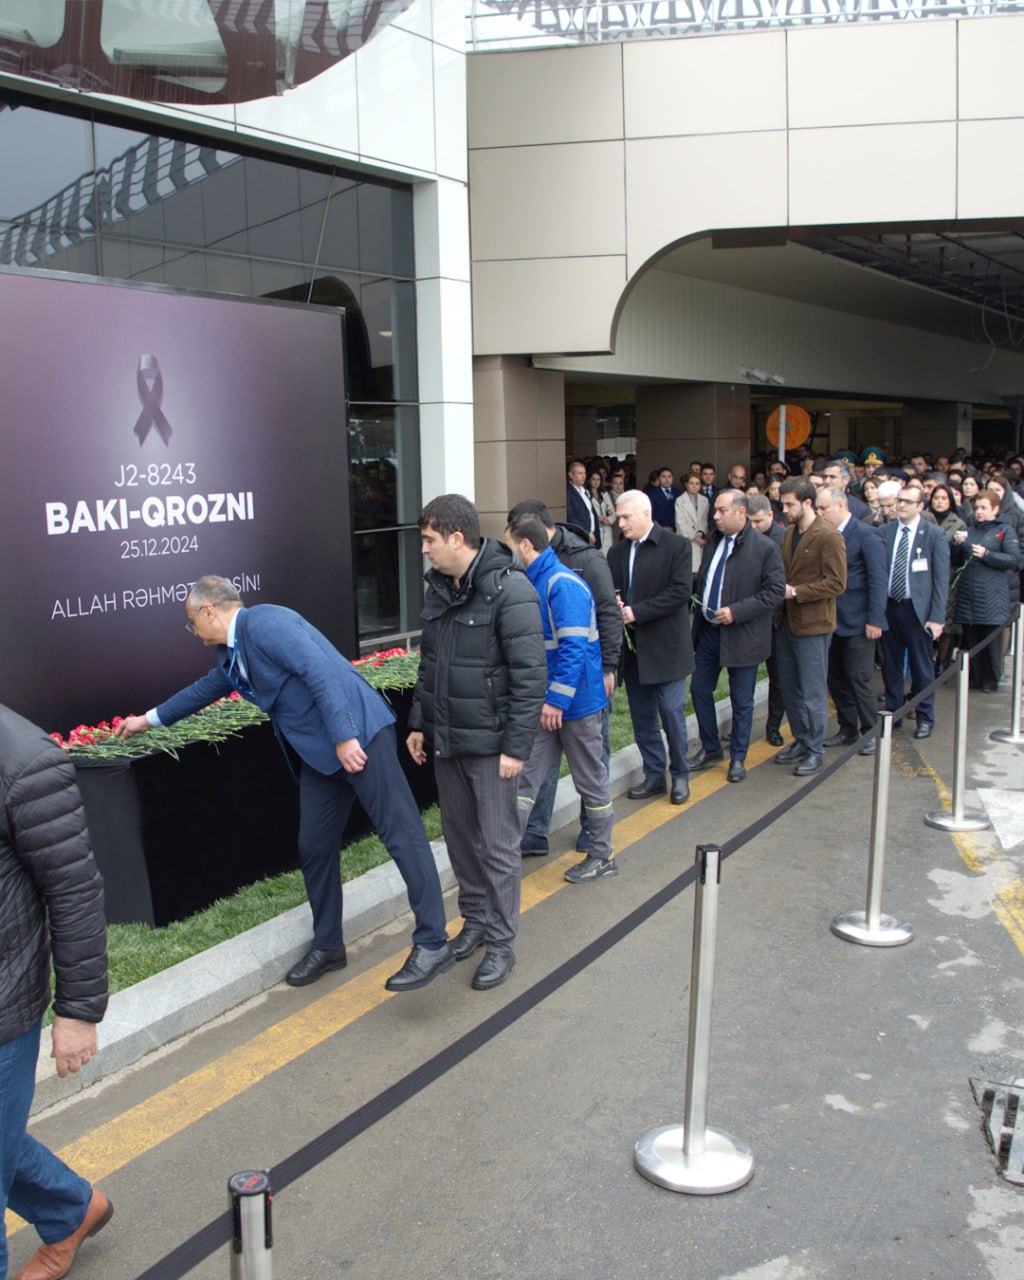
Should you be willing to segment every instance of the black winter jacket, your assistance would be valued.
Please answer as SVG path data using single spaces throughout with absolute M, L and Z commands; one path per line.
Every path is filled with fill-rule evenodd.
M 617 672 L 623 636 L 621 611 L 616 599 L 611 572 L 605 555 L 589 543 L 583 532 L 573 525 L 558 524 L 550 545 L 560 562 L 583 578 L 594 597 L 602 659 L 604 673 Z
M 508 755 L 525 761 L 530 754 L 547 688 L 547 667 L 539 603 L 536 592 L 505 545 L 487 537 L 457 590 L 453 579 L 432 568 L 428 573 L 422 616 L 421 664 L 409 719 L 409 730 L 422 731 L 439 757 Z
M 51 943 L 56 977 L 55 1014 L 94 1023 L 101 1021 L 107 1005 L 107 974 L 102 879 L 93 860 L 73 763 L 42 730 L 0 704 L 0 1044 L 16 1038 L 40 1020 L 50 1002 L 50 965 Z
M 967 540 L 961 544 L 954 543 L 951 549 L 954 564 L 967 565 L 956 579 L 956 596 L 953 619 L 961 624 L 998 626 L 1010 620 L 1012 587 L 1021 563 L 1021 548 L 1016 532 L 999 515 L 995 520 L 984 522 L 970 521 Z M 974 544 L 986 547 L 986 555 L 982 558 L 974 557 L 972 550 Z

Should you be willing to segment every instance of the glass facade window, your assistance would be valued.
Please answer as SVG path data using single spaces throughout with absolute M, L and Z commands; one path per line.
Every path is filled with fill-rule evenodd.
M 210 145 L 201 137 L 156 134 L 112 122 L 106 115 L 70 115 L 25 97 L 0 95 L 0 263 L 31 269 L 63 271 L 208 292 L 345 308 L 349 433 L 360 639 L 366 640 L 418 630 L 422 569 L 416 519 L 421 506 L 412 204 L 411 189 L 334 171 L 303 167 Z

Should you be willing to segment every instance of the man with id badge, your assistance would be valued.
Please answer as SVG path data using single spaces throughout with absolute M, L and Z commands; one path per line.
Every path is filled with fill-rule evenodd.
M 887 629 L 882 636 L 882 659 L 886 710 L 894 711 L 904 702 L 904 661 L 909 666 L 912 698 L 928 685 L 934 677 L 932 646 L 943 632 L 949 583 L 949 547 L 943 530 L 922 520 L 923 490 L 904 486 L 896 498 L 897 519 L 880 527 L 888 570 Z M 929 738 L 934 728 L 934 692 L 918 704 L 915 738 Z

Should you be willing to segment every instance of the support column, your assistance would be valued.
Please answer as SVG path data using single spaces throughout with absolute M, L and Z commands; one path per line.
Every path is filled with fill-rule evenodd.
M 545 501 L 557 519 L 564 519 L 566 474 L 564 375 L 559 372 L 534 369 L 523 356 L 487 356 L 474 359 L 475 489 L 483 533 L 490 536 L 503 537 L 509 509 L 523 498 L 535 497 Z
M 919 451 L 930 452 L 933 456 L 950 455 L 960 446 L 970 453 L 972 446 L 972 405 L 968 403 L 917 401 L 904 401 L 899 449 L 907 456 Z
M 469 235 L 466 184 L 440 177 L 436 182 L 423 182 L 412 188 L 417 268 L 416 295 L 420 422 L 420 469 L 423 504 L 448 491 L 474 498 L 472 372 L 472 319 L 469 274 Z
M 752 449 L 751 421 L 749 388 L 744 385 L 702 383 L 638 387 L 636 397 L 637 443 L 637 477 L 639 487 L 644 488 L 648 472 L 657 467 L 670 466 L 677 476 L 687 470 L 691 461 L 712 462 L 721 481 L 733 464 L 740 463 L 749 469 Z

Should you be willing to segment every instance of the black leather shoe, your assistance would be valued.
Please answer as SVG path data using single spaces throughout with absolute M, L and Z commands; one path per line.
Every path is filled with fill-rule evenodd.
M 916 739 L 924 739 L 931 736 L 933 728 L 932 724 L 927 722 L 923 723 L 919 722 L 912 736 Z
M 781 747 L 784 742 L 781 732 L 777 729 L 768 729 L 766 732 L 766 740 L 771 746 Z
M 781 765 L 794 764 L 801 760 L 808 754 L 803 744 L 798 741 L 794 741 L 789 747 L 777 754 L 774 758 L 774 763 Z
M 627 793 L 628 799 L 642 799 L 665 793 L 666 789 L 664 780 L 651 780 L 645 779 L 643 783 L 630 789 Z
M 727 775 L 727 781 L 731 783 L 738 783 L 744 780 L 746 774 L 745 765 L 740 761 L 734 760 L 730 762 Z
M 687 760 L 687 765 L 690 772 L 700 771 L 724 760 L 724 754 L 723 750 L 709 752 L 701 748 L 695 755 Z
M 876 739 L 873 738 L 859 750 L 858 755 L 863 756 L 872 756 L 876 754 L 877 746 Z
M 851 745 L 856 739 L 856 735 L 851 736 L 838 731 L 837 733 L 824 739 L 823 744 L 824 748 L 831 748 Z
M 687 778 L 680 778 L 672 780 L 671 789 L 670 802 L 674 805 L 680 805 L 684 804 L 689 800 L 690 792 Z
M 472 988 L 478 990 L 486 990 L 497 986 L 504 982 L 515 966 L 515 956 L 513 952 L 498 953 L 488 952 L 476 971 L 471 983 Z
M 298 987 L 310 984 L 320 978 L 325 972 L 343 969 L 348 964 L 345 946 L 336 949 L 323 949 L 311 948 L 304 957 L 289 970 L 285 978 L 286 984 Z
M 793 770 L 794 775 L 800 777 L 810 776 L 819 772 L 824 768 L 823 756 L 808 753 L 805 757 Z
M 455 961 L 451 946 L 446 942 L 441 948 L 432 950 L 420 945 L 414 945 L 405 963 L 401 969 L 387 979 L 385 989 L 391 991 L 408 991 L 420 988 L 428 984 L 437 976 L 454 967 Z
M 455 938 L 451 941 L 450 946 L 451 951 L 457 961 L 462 961 L 472 955 L 484 943 L 484 931 L 482 927 L 466 924 Z

